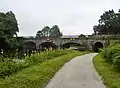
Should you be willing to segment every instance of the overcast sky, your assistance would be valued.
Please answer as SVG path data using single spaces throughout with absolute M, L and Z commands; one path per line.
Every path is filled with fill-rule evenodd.
M 15 14 L 18 21 L 20 31 L 19 34 L 21 36 L 35 36 L 35 35 L 37 31 L 42 29 L 43 27 L 47 25 L 50 26 L 57 25 L 60 27 L 61 33 L 62 31 L 64 35 L 68 35 L 85 34 L 92 34 L 93 32 L 93 25 L 97 24 L 100 16 L 103 12 L 110 9 L 114 9 L 117 12 L 120 7 L 120 0 L 0 0 L 0 12 L 2 12 L 13 11 Z

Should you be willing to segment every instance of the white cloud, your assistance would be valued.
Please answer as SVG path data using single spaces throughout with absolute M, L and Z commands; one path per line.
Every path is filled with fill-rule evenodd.
M 97 24 L 97 20 L 98 20 L 100 15 L 105 11 L 111 9 L 115 9 L 116 12 L 119 8 L 119 0 L 1 0 L 0 3 L 0 11 L 2 11 L 6 12 L 12 10 L 16 15 L 16 17 L 18 21 L 20 29 L 20 31 L 19 35 L 35 35 L 38 29 L 42 29 L 45 25 L 51 26 L 55 24 L 59 25 L 59 26 L 61 30 L 64 34 L 82 34 L 80 33 L 87 34 L 92 34 L 93 30 L 92 29 L 93 25 Z

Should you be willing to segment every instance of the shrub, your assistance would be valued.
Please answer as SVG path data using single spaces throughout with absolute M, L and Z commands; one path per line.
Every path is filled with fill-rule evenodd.
M 73 51 L 75 52 L 70 51 L 69 54 L 65 55 L 49 60 L 46 61 L 41 63 L 38 63 L 27 68 L 26 68 L 23 70 L 14 75 L 13 76 L 6 79 L 1 79 L 0 82 L 0 88 L 44 88 L 45 86 L 50 80 L 59 69 L 67 62 L 76 56 L 81 55 L 88 53 L 89 52 L 77 52 Z
M 120 68 L 120 55 L 117 55 L 117 56 L 113 58 L 113 65 L 116 67 Z
M 12 60 L 14 59 L 6 58 L 2 58 L 1 56 L 0 61 L 0 78 L 6 78 L 4 77 L 9 76 L 14 73 L 20 70 L 29 66 L 33 64 L 40 63 L 47 60 L 52 59 L 55 57 L 56 57 L 67 54 L 68 52 L 72 52 L 72 51 L 58 50 L 54 51 L 49 51 L 41 52 L 40 54 L 38 53 L 31 55 L 30 57 L 26 56 L 25 58 L 25 62 L 20 63 L 22 62 L 16 62 Z
M 10 60 L 6 58 L 5 57 L 6 60 L 0 62 L 0 78 L 5 78 L 6 76 L 10 76 L 11 74 L 16 72 L 21 69 L 26 67 L 27 66 L 23 63 L 17 63 Z
M 100 47 L 98 50 L 99 53 L 103 51 L 102 47 L 101 49 Z
M 111 64 L 110 63 L 106 63 L 102 57 L 101 58 L 101 54 L 98 54 L 98 55 L 94 57 L 93 62 L 94 65 L 97 71 L 101 76 L 103 80 L 103 83 L 107 86 L 104 88 L 120 88 L 120 73 L 119 71 L 118 73 L 119 69 L 117 69 Z
M 107 61 L 111 62 L 112 65 L 116 67 L 120 68 L 120 42 L 118 41 L 108 46 L 108 48 L 104 49 L 101 54 L 102 54 L 102 57 Z
M 52 59 L 55 57 L 56 57 L 67 54 L 68 52 L 72 52 L 71 51 L 59 50 L 55 50 L 53 51 L 47 51 L 41 52 L 39 55 L 38 53 L 34 54 L 29 57 L 26 57 L 26 59 L 27 59 L 29 63 L 40 63 L 47 60 Z
M 109 47 L 104 50 L 103 49 L 102 56 L 106 61 L 108 61 L 112 62 L 114 57 L 120 54 L 120 44 L 116 44 L 116 45 Z

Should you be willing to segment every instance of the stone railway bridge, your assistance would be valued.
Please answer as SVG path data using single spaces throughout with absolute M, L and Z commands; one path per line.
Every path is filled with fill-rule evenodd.
M 85 46 L 87 49 L 96 51 L 97 53 L 98 49 L 98 48 L 102 48 L 106 47 L 109 43 L 110 42 L 106 39 L 100 36 L 90 35 L 84 36 L 86 35 L 69 35 L 69 36 L 53 37 L 43 37 L 37 38 L 33 36 L 26 37 L 24 36 L 19 38 L 22 38 L 22 42 L 21 43 L 23 47 L 24 51 L 28 49 L 36 50 L 40 50 L 46 47 L 49 47 L 50 46 L 54 48 L 64 48 L 62 47 L 66 48 L 64 47 L 69 48 L 71 46 Z

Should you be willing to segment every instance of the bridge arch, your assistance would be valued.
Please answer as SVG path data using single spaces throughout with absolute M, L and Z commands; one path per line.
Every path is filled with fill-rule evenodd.
M 67 42 L 63 44 L 62 43 L 61 48 L 65 48 L 76 47 L 81 46 L 79 43 L 75 42 Z
M 31 41 L 28 41 L 24 43 L 23 44 L 24 49 L 35 50 L 36 50 L 36 43 Z
M 40 44 L 39 45 L 39 50 L 52 49 L 56 49 L 57 47 L 57 45 L 55 43 L 51 42 L 44 42 Z
M 98 52 L 99 50 L 99 48 L 103 48 L 104 46 L 104 44 L 102 42 L 98 41 L 99 42 L 95 42 L 93 46 L 93 48 L 94 52 Z

